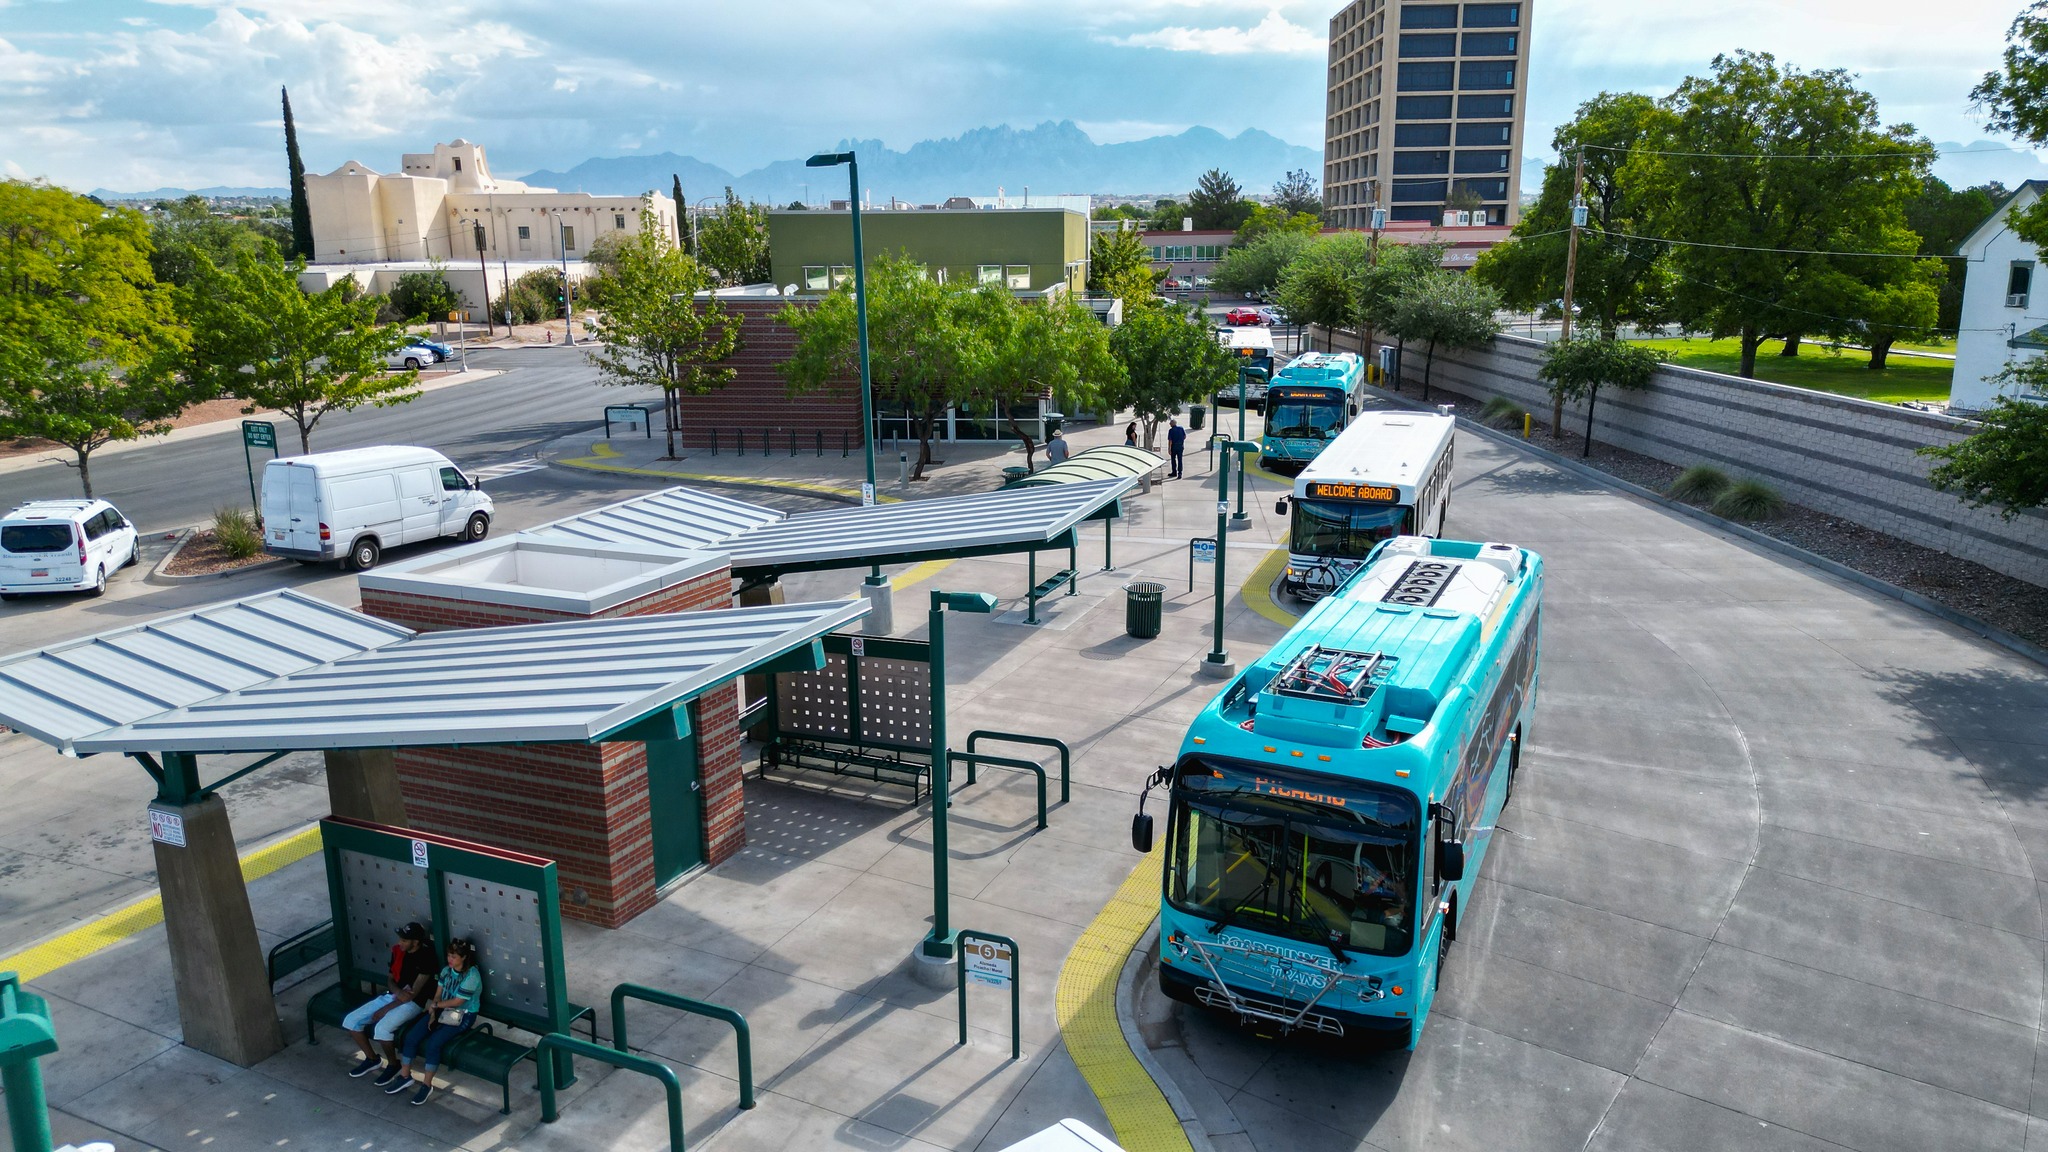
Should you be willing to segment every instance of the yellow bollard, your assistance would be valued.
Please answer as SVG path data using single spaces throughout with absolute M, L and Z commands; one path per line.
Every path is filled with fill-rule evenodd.
M 1522 435 L 1525 440 L 1529 439 L 1531 431 L 1532 421 L 1531 414 L 1525 412 L 1524 417 Z

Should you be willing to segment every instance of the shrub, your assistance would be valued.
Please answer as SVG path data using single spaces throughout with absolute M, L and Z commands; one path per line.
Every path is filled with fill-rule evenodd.
M 562 275 L 560 271 L 552 268 L 532 270 L 515 280 L 497 305 L 501 313 L 510 313 L 514 324 L 530 324 L 561 317 L 562 307 L 560 302 Z
M 251 558 L 260 551 L 262 544 L 261 532 L 251 513 L 239 507 L 224 507 L 216 510 L 213 520 L 213 533 L 216 542 L 227 555 L 236 560 Z
M 1699 464 L 1685 469 L 1666 490 L 1666 494 L 1678 500 L 1699 503 L 1711 502 L 1725 491 L 1730 485 L 1730 477 L 1722 470 L 1711 465 Z
M 1495 428 L 1510 429 L 1521 424 L 1525 414 L 1513 401 L 1505 397 L 1497 396 L 1488 400 L 1481 410 L 1480 417 L 1482 423 Z
M 1733 482 L 1712 501 L 1709 510 L 1715 514 L 1732 520 L 1749 521 L 1772 519 L 1781 513 L 1785 502 L 1775 489 L 1763 481 L 1752 478 L 1745 478 Z

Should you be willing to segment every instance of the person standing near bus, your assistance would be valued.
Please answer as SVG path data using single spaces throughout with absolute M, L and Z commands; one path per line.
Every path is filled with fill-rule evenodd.
M 1126 435 L 1125 446 L 1130 447 L 1137 447 L 1137 437 L 1138 425 L 1134 420 L 1126 427 Z
M 1170 460 L 1170 469 L 1169 478 L 1181 478 L 1183 474 L 1184 454 L 1187 432 L 1174 420 L 1170 419 L 1167 437 Z

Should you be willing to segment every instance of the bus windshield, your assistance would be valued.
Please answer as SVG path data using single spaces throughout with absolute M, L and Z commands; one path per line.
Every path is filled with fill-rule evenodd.
M 1291 550 L 1297 554 L 1349 559 L 1364 559 L 1379 541 L 1412 531 L 1412 513 L 1408 506 L 1318 499 L 1296 498 L 1292 503 Z
M 1281 399 L 1272 403 L 1265 422 L 1265 434 L 1285 438 L 1333 438 L 1343 425 L 1344 405 L 1343 398 L 1335 394 L 1311 399 Z
M 1340 950 L 1392 956 L 1406 954 L 1413 942 L 1420 838 L 1418 805 L 1412 796 L 1380 786 L 1284 771 L 1239 761 L 1190 756 L 1181 762 L 1170 814 L 1168 901 L 1179 911 L 1208 919 L 1220 927 L 1235 926 Z

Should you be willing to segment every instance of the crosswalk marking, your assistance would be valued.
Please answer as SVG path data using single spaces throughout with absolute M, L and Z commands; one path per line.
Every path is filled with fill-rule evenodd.
M 476 480 L 483 481 L 494 480 L 538 470 L 547 467 L 546 462 L 533 458 L 526 459 L 491 465 L 474 470 L 471 474 Z

